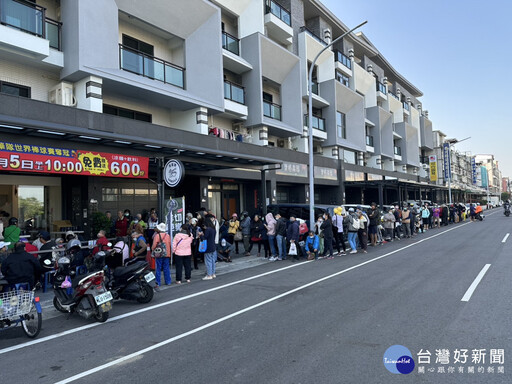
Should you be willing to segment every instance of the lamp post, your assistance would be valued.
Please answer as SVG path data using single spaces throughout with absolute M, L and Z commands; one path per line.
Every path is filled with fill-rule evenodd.
M 313 144 L 312 119 L 312 82 L 313 70 L 316 62 L 322 53 L 345 36 L 367 23 L 367 21 L 365 21 L 335 39 L 324 47 L 315 57 L 311 64 L 308 76 L 308 132 L 309 164 L 309 170 L 308 174 L 309 184 L 309 192 L 310 228 L 315 223 L 314 206 L 314 167 Z
M 455 139 L 450 139 L 446 140 L 446 143 L 448 143 L 447 149 L 447 153 L 445 153 L 445 156 L 448 156 L 448 160 L 445 159 L 445 163 L 448 167 L 448 172 L 446 173 L 445 171 L 445 176 L 449 177 L 448 178 L 449 198 L 449 204 L 451 207 L 452 203 L 451 181 L 452 176 L 451 175 L 451 147 L 456 144 L 469 139 L 472 137 L 468 137 L 461 140 Z

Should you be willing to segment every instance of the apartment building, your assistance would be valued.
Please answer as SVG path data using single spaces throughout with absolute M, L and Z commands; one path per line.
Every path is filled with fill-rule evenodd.
M 222 217 L 244 210 L 254 213 L 273 203 L 309 203 L 310 198 L 321 204 L 389 202 L 430 198 L 445 187 L 428 182 L 428 156 L 435 150 L 433 125 L 420 100 L 422 92 L 403 76 L 385 58 L 363 33 L 350 34 L 323 53 L 313 69 L 313 118 L 315 197 L 308 196 L 308 93 L 307 72 L 317 52 L 350 29 L 318 0 L 189 0 L 153 0 L 150 7 L 128 0 L 0 0 L 0 173 L 10 176 L 0 180 L 0 202 L 7 211 L 23 213 L 23 198 L 43 196 L 44 213 L 39 226 L 48 228 L 54 220 L 69 219 L 74 225 L 85 227 L 93 210 L 148 209 L 173 196 L 186 196 L 187 212 L 206 206 Z M 185 173 L 183 183 L 173 188 L 159 188 L 163 164 L 171 158 L 182 161 Z
M 502 191 L 502 174 L 499 168 L 499 163 L 492 154 L 479 154 L 475 156 L 476 164 L 481 166 L 485 168 L 487 176 L 487 185 L 484 186 L 488 188 L 490 195 L 500 196 Z

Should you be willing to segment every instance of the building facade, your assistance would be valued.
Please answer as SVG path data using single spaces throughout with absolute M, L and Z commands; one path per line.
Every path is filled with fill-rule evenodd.
M 423 93 L 393 67 L 363 33 L 350 34 L 322 54 L 313 70 L 313 119 L 315 196 L 308 196 L 308 94 L 307 73 L 317 52 L 350 29 L 318 0 L 189 0 L 154 0 L 149 8 L 130 0 L 2 0 L 0 10 L 0 156 L 0 208 L 29 219 L 28 201 L 40 201 L 36 227 L 52 228 L 54 222 L 67 219 L 75 226 L 87 229 L 93 211 L 141 210 L 157 207 L 171 196 L 186 196 L 186 211 L 207 207 L 224 218 L 246 209 L 251 213 L 264 210 L 268 204 L 313 202 L 321 204 L 366 203 L 386 204 L 413 199 L 446 200 L 446 189 L 442 181 L 429 183 L 429 155 L 437 152 L 443 137 L 433 134 L 433 125 L 420 100 Z M 168 159 L 179 159 L 184 165 L 184 180 L 174 188 L 162 187 L 162 168 Z

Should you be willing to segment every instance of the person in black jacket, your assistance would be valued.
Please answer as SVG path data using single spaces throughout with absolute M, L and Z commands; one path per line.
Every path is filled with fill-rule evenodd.
M 248 251 L 249 255 L 255 243 L 259 244 L 258 245 L 258 252 L 257 256 L 260 257 L 261 255 L 261 247 L 263 243 L 263 235 L 265 231 L 264 223 L 256 213 L 253 220 L 250 223 L 250 245 Z
M 299 244 L 300 227 L 299 223 L 294 216 L 290 216 L 290 223 L 287 229 L 287 237 L 288 247 L 293 243 L 295 243 L 297 254 L 293 256 L 293 261 L 298 260 L 300 256 L 301 252 Z
M 287 231 L 286 222 L 284 218 L 278 213 L 275 216 L 277 221 L 276 226 L 276 241 L 278 249 L 278 260 L 282 260 L 286 259 L 286 239 Z
M 25 243 L 19 242 L 14 245 L 14 253 L 11 253 L 3 262 L 1 268 L 2 273 L 9 284 L 25 283 L 29 283 L 31 288 L 33 287 L 37 276 L 41 275 L 42 269 L 37 259 L 32 255 L 25 251 Z
M 368 229 L 368 232 L 370 236 L 371 244 L 372 246 L 376 246 L 377 242 L 377 228 L 380 223 L 380 217 L 381 215 L 379 210 L 375 202 L 372 202 L 370 211 L 368 212 L 368 216 L 370 221 Z
M 327 212 L 323 214 L 323 221 L 320 227 L 324 238 L 324 256 L 329 259 L 334 259 L 333 252 L 333 240 L 334 236 L 331 217 Z M 330 254 L 327 256 L 327 252 Z

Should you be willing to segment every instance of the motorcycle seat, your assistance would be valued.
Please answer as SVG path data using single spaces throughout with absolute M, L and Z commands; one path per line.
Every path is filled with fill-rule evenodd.
M 131 274 L 139 269 L 143 267 L 146 262 L 140 261 L 141 262 L 136 262 L 127 266 L 122 266 L 115 268 L 114 273 L 114 278 L 118 278 Z

